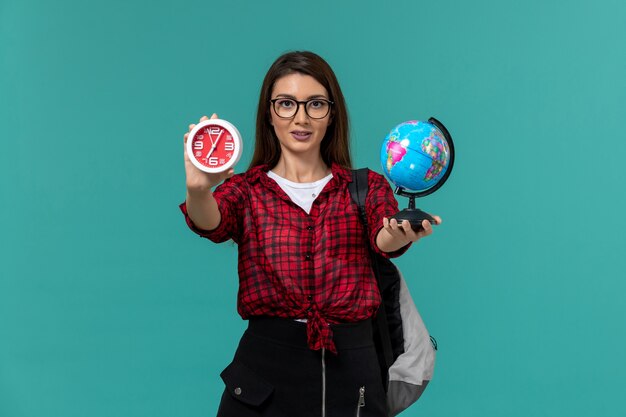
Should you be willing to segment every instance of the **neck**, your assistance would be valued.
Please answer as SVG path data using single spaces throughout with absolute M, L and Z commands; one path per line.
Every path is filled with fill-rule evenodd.
M 290 181 L 300 183 L 317 181 L 325 177 L 331 173 L 330 167 L 327 166 L 320 157 L 314 160 L 310 160 L 297 158 L 290 158 L 283 153 L 275 167 L 271 170 L 276 174 Z

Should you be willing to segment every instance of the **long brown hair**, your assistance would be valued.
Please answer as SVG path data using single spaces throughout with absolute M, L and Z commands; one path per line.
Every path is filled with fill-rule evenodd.
M 334 102 L 332 109 L 332 120 L 321 143 L 321 155 L 324 162 L 330 167 L 332 163 L 336 163 L 347 168 L 352 168 L 349 144 L 349 126 L 347 110 L 344 98 L 335 74 L 327 62 L 317 54 L 307 51 L 296 51 L 286 53 L 276 59 L 266 74 L 261 89 L 258 106 L 256 122 L 255 150 L 249 168 L 264 164 L 272 168 L 278 163 L 281 153 L 281 148 L 273 127 L 270 122 L 270 104 L 271 94 L 275 83 L 279 78 L 294 73 L 299 73 L 311 76 L 324 86 L 329 94 L 329 99 Z

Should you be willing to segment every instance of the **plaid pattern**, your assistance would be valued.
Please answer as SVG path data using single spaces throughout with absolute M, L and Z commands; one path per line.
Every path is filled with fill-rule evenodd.
M 380 303 L 380 296 L 375 277 L 371 268 L 368 246 L 387 257 L 397 257 L 408 249 L 408 245 L 391 254 L 382 253 L 375 243 L 376 235 L 382 227 L 382 219 L 398 212 L 398 206 L 388 182 L 379 174 L 369 171 L 369 190 L 366 202 L 368 222 L 372 226 L 367 242 L 357 206 L 353 203 L 347 185 L 352 179 L 350 170 L 334 164 L 331 168 L 333 177 L 316 199 L 309 214 L 293 203 L 276 182 L 267 176 L 268 166 L 257 166 L 242 174 L 235 175 L 216 188 L 213 194 L 218 203 L 222 221 L 216 230 L 206 231 L 197 229 L 187 214 L 185 202 L 180 206 L 189 227 L 196 233 L 217 243 L 231 239 L 239 245 L 239 277 L 238 312 L 244 320 L 254 316 L 273 316 L 297 319 L 307 319 L 308 342 L 312 350 L 324 348 L 336 353 L 329 324 L 362 321 L 374 315 Z

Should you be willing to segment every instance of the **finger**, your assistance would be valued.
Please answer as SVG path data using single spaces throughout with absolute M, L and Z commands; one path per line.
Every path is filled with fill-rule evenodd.
M 436 216 L 436 215 L 432 217 L 435 219 L 435 223 L 436 225 L 440 225 L 442 223 L 442 219 L 438 216 Z
M 194 124 L 190 124 L 189 127 L 189 133 L 196 125 Z
M 413 229 L 411 224 L 408 220 L 404 220 L 401 225 L 401 227 L 406 237 L 412 241 L 415 241 L 419 239 L 419 234 L 414 230 Z
M 423 232 L 423 236 L 427 236 L 431 234 L 432 234 L 432 227 L 431 223 L 427 220 L 423 220 L 422 223 Z
M 392 231 L 397 232 L 399 228 L 399 226 L 397 221 L 395 218 L 391 218 L 389 221 L 389 225 Z
M 385 218 L 384 216 L 383 221 L 383 228 L 390 234 L 394 236 L 397 235 L 398 231 L 394 229 L 391 225 L 391 223 L 392 219 L 395 223 L 395 220 L 393 219 Z
M 389 218 L 389 228 L 387 229 L 389 233 L 396 237 L 400 238 L 406 238 L 406 234 L 401 224 L 399 224 L 395 218 L 391 218 L 390 220 Z
M 189 133 L 185 133 L 184 136 L 184 143 L 186 143 L 189 135 Z
M 204 116 L 203 116 L 198 120 L 201 122 L 202 122 L 209 119 L 205 114 Z
M 393 235 L 395 233 L 392 227 L 391 226 L 391 219 L 384 217 L 383 218 L 383 228 L 388 232 Z
M 218 115 L 215 113 L 213 113 L 211 117 L 211 119 L 218 119 Z
M 216 181 L 215 184 L 218 184 L 226 180 L 234 175 L 234 168 L 233 170 L 232 168 L 227 171 L 216 174 L 215 181 Z

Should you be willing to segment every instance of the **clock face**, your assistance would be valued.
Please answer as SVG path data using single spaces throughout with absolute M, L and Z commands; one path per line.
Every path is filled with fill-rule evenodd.
M 216 173 L 225 171 L 233 167 L 240 158 L 242 145 L 240 134 L 234 126 L 228 122 L 218 119 L 210 119 L 197 124 L 188 136 L 187 145 L 187 152 L 192 163 L 200 170 L 211 173 Z

